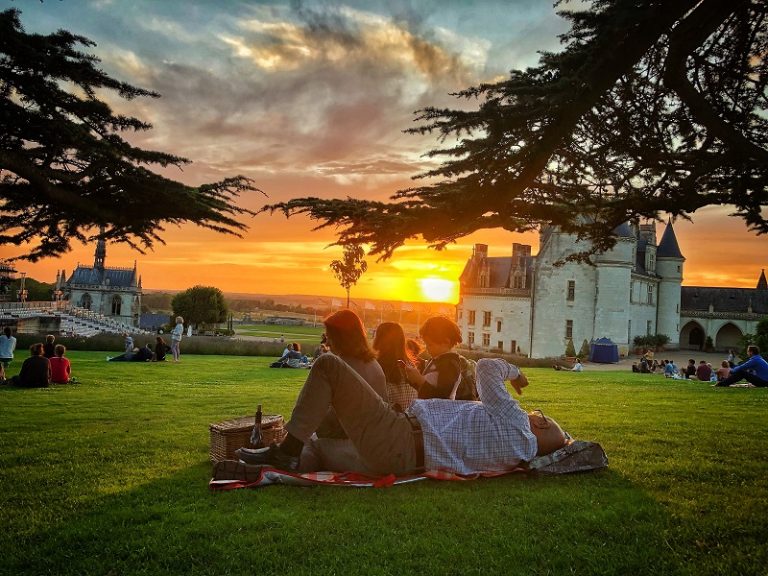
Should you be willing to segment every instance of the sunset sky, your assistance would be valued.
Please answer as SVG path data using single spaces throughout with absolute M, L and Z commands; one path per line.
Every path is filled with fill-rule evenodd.
M 557 35 L 567 28 L 550 3 L 542 0 L 353 2 L 142 0 L 74 0 L 35 2 L 0 0 L 0 9 L 19 8 L 27 32 L 50 33 L 61 27 L 94 40 L 103 69 L 118 79 L 159 92 L 163 98 L 126 102 L 106 94 L 116 110 L 152 122 L 154 130 L 131 139 L 138 145 L 186 156 L 194 164 L 165 174 L 193 185 L 241 174 L 252 178 L 268 197 L 251 193 L 240 202 L 251 209 L 298 196 L 386 198 L 411 184 L 411 177 L 431 166 L 423 154 L 436 142 L 431 138 L 402 134 L 413 122 L 413 111 L 428 105 L 456 106 L 450 93 L 478 83 L 500 79 L 510 69 L 536 64 L 538 51 L 558 49 Z M 106 265 L 125 267 L 137 260 L 145 289 L 184 289 L 196 284 L 212 285 L 228 292 L 344 296 L 327 264 L 342 253 L 341 248 L 326 246 L 333 241 L 332 231 L 313 232 L 311 221 L 263 215 L 245 220 L 250 228 L 243 239 L 222 236 L 193 226 L 171 227 L 162 235 L 167 242 L 142 255 L 122 245 L 109 245 Z M 519 235 L 492 230 L 477 233 L 438 253 L 415 241 L 383 264 L 368 258 L 369 269 L 352 292 L 353 297 L 404 300 L 457 300 L 457 278 L 476 241 L 490 244 L 491 256 L 509 255 L 513 241 L 537 245 L 537 235 Z M 675 228 L 686 262 L 685 285 L 754 287 L 762 268 L 768 267 L 768 239 L 750 234 L 740 219 L 728 218 L 728 207 L 697 211 L 693 223 L 678 222 Z M 76 245 L 70 253 L 34 264 L 18 262 L 16 268 L 41 281 L 52 282 L 60 268 L 70 273 L 78 263 L 92 264 L 93 246 Z M 0 258 L 18 255 L 20 251 L 0 247 Z

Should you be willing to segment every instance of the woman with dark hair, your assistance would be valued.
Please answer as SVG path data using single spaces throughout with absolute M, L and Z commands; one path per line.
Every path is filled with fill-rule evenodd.
M 156 342 L 154 352 L 152 359 L 152 361 L 159 362 L 165 361 L 166 355 L 171 349 L 162 337 L 163 336 L 156 336 Z
M 50 386 L 51 380 L 51 369 L 49 360 L 44 355 L 44 350 L 43 343 L 36 343 L 30 346 L 30 357 L 23 362 L 20 373 L 11 379 L 11 383 L 18 386 L 27 387 L 46 387 Z
M 460 356 L 452 349 L 462 341 L 460 329 L 455 323 L 446 317 L 436 316 L 427 319 L 420 329 L 420 334 L 426 346 L 427 351 L 431 357 L 421 372 L 414 367 L 405 366 L 407 380 L 418 392 L 418 399 L 440 398 L 447 399 L 455 399 L 461 379 L 462 366 Z
M 353 369 L 381 398 L 383 403 L 387 403 L 387 391 L 386 378 L 367 339 L 365 329 L 361 320 L 353 311 L 344 309 L 332 314 L 324 320 L 327 342 L 331 354 L 337 356 Z M 334 409 L 330 407 L 312 439 L 307 444 L 292 446 L 300 456 L 298 465 L 300 470 L 304 472 L 321 470 L 348 471 L 363 473 L 371 473 L 360 457 L 356 449 L 342 427 Z M 238 458 L 246 463 L 257 460 L 261 457 L 258 450 L 242 448 L 236 452 Z M 322 363 L 322 357 L 318 363 Z
M 399 324 L 392 322 L 384 322 L 377 327 L 373 344 L 373 348 L 377 354 L 377 359 L 382 368 L 386 378 L 386 383 L 389 402 L 397 411 L 405 411 L 418 396 L 417 392 L 408 382 L 405 375 L 405 366 L 415 366 L 416 364 L 407 347 L 405 336 L 402 328 Z
M 55 356 L 55 336 L 50 334 L 49 333 L 46 337 L 44 345 L 44 351 L 43 355 L 50 360 L 52 358 Z

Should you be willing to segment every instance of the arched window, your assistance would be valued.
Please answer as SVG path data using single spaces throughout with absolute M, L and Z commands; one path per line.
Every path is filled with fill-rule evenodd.
M 80 306 L 85 309 L 91 309 L 92 301 L 90 294 L 86 293 L 84 294 L 83 294 L 80 300 Z
M 122 300 L 119 295 L 114 295 L 112 299 L 111 308 L 111 315 L 121 315 L 121 310 Z

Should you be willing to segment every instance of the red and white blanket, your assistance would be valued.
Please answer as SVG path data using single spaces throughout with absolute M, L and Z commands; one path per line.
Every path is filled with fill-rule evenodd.
M 237 480 L 222 480 L 210 479 L 209 488 L 215 491 L 223 491 L 244 488 L 258 488 L 271 485 L 314 486 L 323 485 L 332 486 L 365 487 L 381 488 L 420 481 L 429 479 L 438 480 L 463 481 L 472 480 L 482 477 L 492 477 L 515 473 L 527 472 L 526 468 L 520 467 L 504 472 L 487 472 L 466 476 L 440 471 L 428 471 L 422 474 L 398 477 L 392 474 L 381 477 L 374 477 L 352 472 L 332 472 L 328 471 L 304 473 L 290 472 L 267 467 L 261 470 L 257 479 L 249 481 Z

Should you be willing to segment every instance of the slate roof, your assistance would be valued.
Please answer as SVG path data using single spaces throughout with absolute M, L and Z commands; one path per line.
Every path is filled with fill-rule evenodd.
M 761 290 L 745 288 L 695 287 L 683 286 L 681 290 L 681 311 L 708 311 L 711 303 L 715 312 L 747 313 L 750 305 L 754 314 L 768 314 L 768 290 Z
M 628 223 L 625 222 L 614 228 L 613 233 L 618 237 L 634 238 L 635 236 L 632 231 Z
M 109 268 L 101 269 L 89 267 L 78 266 L 72 274 L 68 281 L 69 284 L 76 284 L 97 285 L 108 284 L 114 287 L 132 287 L 136 285 L 135 276 L 135 269 L 113 269 Z
M 490 288 L 509 288 L 509 281 L 510 273 L 514 259 L 509 255 L 504 257 L 487 257 L 485 260 L 489 267 L 490 276 L 488 286 Z M 460 278 L 462 282 L 466 283 L 471 286 L 477 287 L 479 273 L 475 266 L 471 258 L 465 266 Z M 525 261 L 527 284 L 530 287 L 530 269 L 532 257 L 526 257 Z
M 671 223 L 668 223 L 665 229 L 657 249 L 657 257 L 683 258 L 676 236 Z

